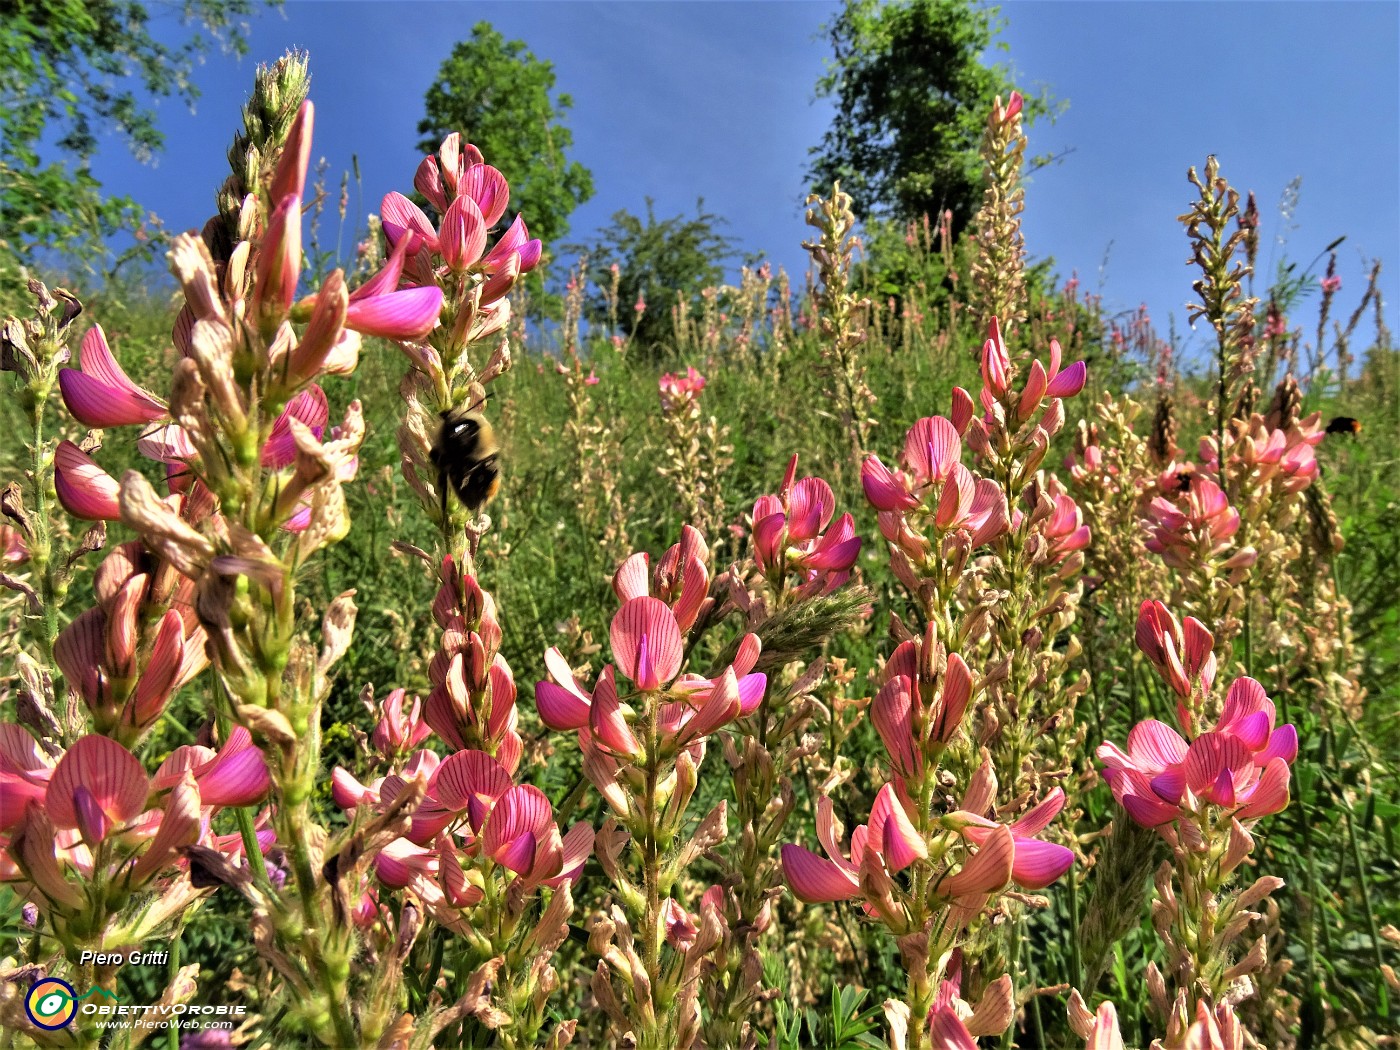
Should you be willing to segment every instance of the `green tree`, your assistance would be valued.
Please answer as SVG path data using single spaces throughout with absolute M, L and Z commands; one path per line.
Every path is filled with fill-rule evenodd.
M 253 11 L 256 0 L 181 0 L 179 7 L 186 38 L 179 44 L 160 43 L 151 33 L 148 7 L 133 0 L 4 0 L 0 5 L 0 49 L 6 57 L 0 68 L 0 249 L 27 261 L 38 248 L 90 248 L 115 230 L 139 226 L 141 212 L 134 199 L 104 197 L 90 167 L 101 134 L 114 131 L 141 161 L 148 161 L 164 146 L 151 102 L 172 95 L 192 105 L 199 93 L 191 78 L 194 66 L 215 42 L 241 55 L 247 51 L 243 19 Z
M 619 266 L 619 301 L 623 327 L 630 329 L 635 320 L 634 345 L 654 354 L 674 340 L 671 309 L 680 298 L 691 305 L 702 288 L 719 284 L 724 276 L 724 263 L 735 255 L 735 241 L 721 231 L 726 220 L 704 210 L 703 200 L 697 200 L 695 214 L 688 218 L 683 214 L 657 221 L 652 198 L 647 197 L 645 219 L 621 209 L 612 216 L 610 225 L 598 231 L 588 247 L 574 246 L 570 250 L 586 251 L 593 271 L 595 287 L 606 288 L 611 284 L 610 266 Z M 589 319 L 603 322 L 608 314 L 603 296 L 594 294 L 589 303 Z M 638 317 L 633 309 L 640 298 L 647 307 Z
M 522 213 L 531 235 L 540 238 L 548 250 L 568 233 L 570 213 L 593 194 L 592 173 L 580 163 L 565 157 L 574 140 L 562 117 L 573 107 L 570 95 L 554 92 L 556 80 L 553 63 L 536 58 L 521 40 L 508 41 L 484 20 L 473 27 L 470 39 L 457 43 L 425 97 L 426 115 L 417 128 L 424 137 L 418 146 L 426 153 L 434 151 L 446 135 L 456 130 L 481 151 L 487 163 L 501 171 L 511 184 L 510 210 L 501 222 L 507 224 Z
M 980 205 L 982 181 L 978 147 L 987 114 L 997 94 L 1006 100 L 1014 87 L 1005 66 L 983 64 L 982 57 L 1003 25 L 994 7 L 978 7 L 964 0 L 847 0 L 838 17 L 824 28 L 834 52 L 817 84 L 817 95 L 835 100 L 836 115 L 820 146 L 812 148 L 809 172 L 814 191 L 828 194 L 835 179 L 852 197 L 858 217 L 909 219 L 951 208 L 955 233 L 963 228 Z M 1048 98 L 1026 98 L 1026 122 L 1053 111 Z

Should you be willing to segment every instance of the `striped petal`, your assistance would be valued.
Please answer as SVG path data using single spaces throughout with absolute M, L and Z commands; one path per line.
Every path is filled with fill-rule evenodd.
M 59 828 L 78 827 L 79 821 L 76 799 L 80 787 L 90 795 L 105 816 L 117 825 L 127 823 L 143 812 L 149 791 L 149 782 L 139 760 L 117 742 L 107 737 L 88 735 L 77 740 L 60 759 L 49 782 L 45 798 L 46 811 Z
M 831 861 L 818 856 L 804 847 L 793 844 L 784 844 L 781 849 L 781 860 L 786 881 L 796 897 L 807 903 L 826 903 L 850 899 L 857 894 L 859 883 L 856 875 L 839 867 Z
M 104 471 L 94 460 L 70 441 L 64 440 L 57 447 L 54 458 L 55 475 L 54 481 L 57 498 L 66 511 L 76 517 L 93 521 L 100 520 L 115 521 L 121 519 L 118 498 L 120 490 L 118 482 Z
M 614 657 L 623 674 L 642 690 L 656 690 L 673 679 L 679 671 L 683 658 L 683 645 L 679 628 L 673 612 L 660 600 L 650 597 L 637 597 L 626 602 L 611 621 L 610 640 Z

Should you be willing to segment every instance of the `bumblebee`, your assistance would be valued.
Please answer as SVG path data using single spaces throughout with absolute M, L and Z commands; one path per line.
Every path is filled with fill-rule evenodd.
M 1180 495 L 1188 493 L 1195 479 L 1195 469 L 1185 469 L 1175 473 L 1170 482 L 1172 494 Z
M 500 449 L 490 422 L 474 407 L 468 408 L 460 407 L 441 412 L 442 424 L 437 440 L 429 453 L 431 461 L 438 471 L 438 486 L 445 520 L 447 513 L 447 497 L 449 486 L 464 506 L 474 514 L 497 494 L 500 483 L 498 457 Z
M 1351 417 L 1339 416 L 1332 419 L 1324 430 L 1328 434 L 1344 434 L 1359 435 L 1362 429 L 1361 421 Z

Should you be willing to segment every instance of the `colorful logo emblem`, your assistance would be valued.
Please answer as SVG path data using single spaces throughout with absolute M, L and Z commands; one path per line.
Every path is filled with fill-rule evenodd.
M 29 1019 L 39 1028 L 50 1031 L 62 1029 L 72 1023 L 77 1011 L 75 990 L 69 983 L 56 978 L 45 978 L 35 983 L 26 996 L 25 1007 Z

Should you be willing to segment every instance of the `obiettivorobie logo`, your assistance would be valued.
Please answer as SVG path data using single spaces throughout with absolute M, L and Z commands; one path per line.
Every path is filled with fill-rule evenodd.
M 34 984 L 25 998 L 25 1007 L 28 1017 L 37 1027 L 49 1031 L 61 1030 L 71 1024 L 78 1011 L 78 1003 L 89 998 L 107 999 L 116 1002 L 120 1001 L 114 994 L 94 985 L 80 996 L 68 982 L 55 978 L 44 978 Z

